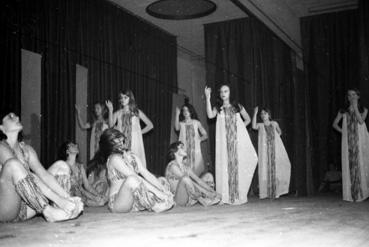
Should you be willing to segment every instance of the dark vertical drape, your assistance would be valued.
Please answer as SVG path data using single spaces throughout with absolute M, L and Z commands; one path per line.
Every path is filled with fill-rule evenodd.
M 1 79 L 7 82 L 5 90 L 1 90 L 1 108 L 8 101 L 19 110 L 20 100 L 19 80 L 20 74 L 19 55 L 19 49 L 23 48 L 42 54 L 43 63 L 42 72 L 42 163 L 47 166 L 56 159 L 58 147 L 65 139 L 75 139 L 75 116 L 74 111 L 75 97 L 75 70 L 76 64 L 80 64 L 88 68 L 88 89 L 89 115 L 92 111 L 92 102 L 112 99 L 117 107 L 117 97 L 119 90 L 130 88 L 134 91 L 139 107 L 154 122 L 154 130 L 144 137 L 148 167 L 153 173 L 162 174 L 165 166 L 165 157 L 170 137 L 166 130 L 170 129 L 172 92 L 176 90 L 177 79 L 176 60 L 176 38 L 135 17 L 107 1 L 99 0 L 45 0 L 27 1 L 3 1 L 2 6 L 8 9 L 1 12 L 5 22 L 0 24 L 3 29 L 1 39 L 1 49 L 5 51 L 6 57 L 1 56 L 2 62 L 8 62 L 8 68 L 1 67 Z M 11 97 L 9 91 L 16 96 Z
M 314 182 L 316 186 L 323 177 L 329 163 L 335 163 L 339 168 L 341 163 L 340 152 L 341 142 L 340 135 L 333 130 L 332 123 L 340 108 L 344 107 L 344 102 L 347 89 L 352 88 L 357 88 L 362 90 L 362 98 L 365 99 L 369 92 L 365 92 L 360 84 L 359 71 L 360 66 L 359 55 L 357 10 L 346 11 L 307 17 L 301 19 L 302 42 L 304 51 L 305 74 L 308 85 L 308 93 L 310 101 L 313 151 L 313 166 Z
M 363 0 L 359 0 L 359 40 L 360 68 L 361 71 L 360 76 L 360 87 L 362 92 L 365 92 L 365 98 L 363 97 L 362 99 L 366 106 L 369 107 L 369 1 Z
M 213 104 L 217 95 L 217 90 L 221 84 L 226 83 L 231 85 L 231 95 L 243 105 L 252 118 L 253 108 L 258 105 L 271 109 L 273 119 L 279 123 L 283 131 L 282 138 L 292 163 L 292 174 L 291 191 L 296 191 L 302 195 L 308 192 L 307 178 L 308 174 L 306 171 L 309 166 L 307 162 L 308 151 L 306 141 L 307 129 L 304 113 L 305 109 L 304 92 L 304 82 L 300 71 L 296 69 L 291 50 L 263 24 L 254 17 L 205 25 L 205 38 L 207 69 L 207 82 L 213 89 Z M 209 125 L 211 147 L 214 155 L 215 145 L 215 122 Z M 252 138 L 255 147 L 257 148 L 257 133 L 249 128 L 249 132 Z

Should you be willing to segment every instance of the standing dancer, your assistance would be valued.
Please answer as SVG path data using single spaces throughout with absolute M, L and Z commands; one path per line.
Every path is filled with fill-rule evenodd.
M 259 186 L 259 195 L 260 199 L 269 198 L 279 198 L 280 195 L 287 194 L 289 190 L 290 177 L 291 171 L 291 164 L 280 136 L 282 133 L 280 128 L 277 122 L 271 120 L 271 115 L 269 109 L 261 109 L 260 116 L 263 122 L 264 123 L 257 123 L 258 107 L 255 107 L 252 122 L 252 128 L 258 131 L 258 154 L 259 160 L 258 164 Z
M 153 129 L 153 125 L 149 118 L 140 110 L 138 109 L 132 90 L 126 90 L 119 94 L 119 100 L 121 108 L 113 114 L 113 105 L 109 99 L 106 103 L 109 113 L 109 126 L 110 128 L 114 127 L 118 130 L 122 132 L 127 139 L 127 148 L 137 155 L 140 159 L 143 165 L 146 169 L 146 162 L 145 153 L 142 135 L 148 132 Z M 140 120 L 144 122 L 145 126 L 141 131 Z
M 104 105 L 98 102 L 94 104 L 94 115 L 95 119 L 92 125 L 88 122 L 87 123 L 83 123 L 80 113 L 80 108 L 77 104 L 75 107 L 79 125 L 81 129 L 86 130 L 92 128 L 91 130 L 90 145 L 90 154 L 89 159 L 91 160 L 94 156 L 98 149 L 99 141 L 101 135 L 104 130 L 108 128 L 108 126 L 104 119 L 105 107 Z
M 239 104 L 231 103 L 230 98 L 230 86 L 224 85 L 220 87 L 219 93 L 220 101 L 217 107 L 212 108 L 210 100 L 211 96 L 211 89 L 207 87 L 205 89 L 207 116 L 211 119 L 217 117 L 216 126 L 216 191 L 222 195 L 222 202 L 235 205 L 247 202 L 247 196 L 256 166 L 257 162 L 257 155 L 251 141 L 246 127 L 250 122 L 250 118 L 243 106 Z M 244 120 L 242 122 L 241 115 Z
M 358 90 L 347 90 L 347 96 L 348 106 L 339 112 L 333 123 L 333 128 L 342 134 L 342 151 L 341 155 L 342 159 L 342 176 L 343 196 L 343 200 L 357 202 L 362 201 L 369 197 L 369 134 L 365 122 L 369 110 L 359 105 L 360 93 Z M 342 129 L 338 124 L 342 118 Z
M 176 110 L 175 127 L 176 131 L 179 131 L 179 141 L 184 144 L 185 149 L 187 154 L 188 165 L 197 176 L 200 176 L 205 170 L 204 162 L 201 149 L 201 142 L 207 139 L 207 133 L 201 124 L 202 123 L 198 120 L 196 112 L 193 106 L 189 103 L 187 98 L 184 105 L 183 105 L 180 110 L 177 106 Z

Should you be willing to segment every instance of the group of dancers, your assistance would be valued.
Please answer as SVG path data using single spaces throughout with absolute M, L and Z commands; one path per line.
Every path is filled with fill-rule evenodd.
M 214 108 L 211 103 L 211 88 L 205 88 L 207 118 L 217 118 L 216 124 L 215 181 L 213 175 L 205 170 L 200 143 L 208 138 L 207 132 L 198 119 L 195 109 L 187 100 L 181 108 L 176 108 L 174 128 L 179 132 L 179 140 L 169 146 L 167 156 L 168 162 L 164 177 L 156 177 L 147 169 L 144 146 L 142 135 L 152 130 L 154 126 L 148 117 L 138 108 L 132 91 L 126 90 L 119 94 L 120 109 L 114 112 L 113 105 L 109 100 L 94 105 L 94 123 L 84 123 L 80 116 L 81 109 L 76 105 L 76 114 L 81 129 L 91 129 L 90 148 L 90 160 L 86 166 L 78 162 L 79 145 L 72 141 L 67 141 L 60 146 L 58 160 L 46 170 L 42 166 L 34 149 L 21 140 L 22 125 L 15 113 L 7 113 L 2 119 L 0 130 L 4 136 L 0 142 L 0 221 L 11 222 L 26 220 L 38 214 L 42 214 L 46 220 L 51 222 L 68 220 L 78 217 L 86 206 L 102 206 L 106 204 L 112 213 L 123 213 L 146 210 L 160 212 L 168 210 L 175 206 L 191 206 L 197 203 L 207 206 L 225 203 L 235 205 L 246 203 L 251 182 L 258 163 L 259 198 L 276 198 L 288 193 L 291 173 L 291 164 L 280 136 L 282 132 L 277 122 L 272 120 L 269 109 L 255 107 L 252 120 L 242 105 L 231 100 L 231 91 L 229 85 L 222 85 L 219 90 L 218 101 Z M 365 120 L 368 110 L 359 104 L 359 92 L 349 89 L 347 98 L 350 105 L 339 113 L 334 122 L 334 127 L 342 133 L 342 154 L 343 194 L 344 200 L 355 201 L 365 200 L 369 195 L 369 135 L 365 125 Z M 252 121 L 252 129 L 259 131 L 257 155 L 246 128 Z M 140 121 L 144 123 L 145 128 L 141 129 Z M 342 118 L 342 128 L 338 125 Z M 262 121 L 258 122 L 258 115 Z

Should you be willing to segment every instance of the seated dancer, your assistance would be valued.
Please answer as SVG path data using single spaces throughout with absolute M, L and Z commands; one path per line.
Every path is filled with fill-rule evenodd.
M 168 183 L 164 178 L 158 179 L 143 166 L 139 157 L 127 149 L 126 139 L 122 132 L 115 129 L 106 129 L 100 137 L 100 148 L 98 153 L 106 163 L 108 173 L 109 189 L 109 201 L 108 206 L 111 212 L 116 213 L 125 213 L 133 211 L 138 211 L 147 210 L 157 212 L 166 211 L 174 206 L 173 194 L 170 192 Z
M 5 222 L 12 222 L 21 221 L 32 218 L 37 214 L 42 214 L 47 221 L 52 222 L 68 220 L 75 218 L 80 214 L 83 209 L 83 204 L 78 197 L 70 197 L 57 182 L 53 176 L 44 169 L 40 162 L 36 153 L 32 147 L 20 141 L 20 132 L 24 129 L 17 116 L 13 113 L 9 113 L 2 118 L 2 122 L 0 126 L 0 133 L 3 137 L 0 142 L 0 221 Z M 55 206 L 49 205 L 49 200 L 53 202 Z
M 87 169 L 86 174 L 87 172 L 88 181 L 90 185 L 98 194 L 98 195 L 105 196 L 108 198 L 109 192 L 109 187 L 108 183 L 107 176 L 106 162 L 101 161 L 97 159 L 96 155 L 93 159 L 88 162 Z
M 198 202 L 205 206 L 213 205 L 219 203 L 221 199 L 221 195 L 215 192 L 214 189 L 207 183 L 212 183 L 214 186 L 213 180 L 213 176 L 209 173 L 204 174 L 200 179 L 191 168 L 190 166 L 184 163 L 184 158 L 187 156 L 184 146 L 182 142 L 176 142 L 171 144 L 169 148 L 168 157 L 169 163 L 166 169 L 166 178 L 168 179 L 172 193 L 175 195 L 174 198 L 177 205 L 184 206 L 192 206 Z
M 103 206 L 107 201 L 108 195 L 100 195 L 91 187 L 87 178 L 86 173 L 84 166 L 76 161 L 79 150 L 78 145 L 70 141 L 67 141 L 61 145 L 59 152 L 59 160 L 52 165 L 48 170 L 56 179 L 61 186 L 71 195 L 80 197 L 85 205 L 93 207 L 96 206 Z

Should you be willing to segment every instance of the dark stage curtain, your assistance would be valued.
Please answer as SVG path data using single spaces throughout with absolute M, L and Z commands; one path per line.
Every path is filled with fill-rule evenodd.
M 1 76 L 11 90 L 1 90 L 1 95 L 10 93 L 18 95 L 14 98 L 7 95 L 1 99 L 1 108 L 10 99 L 16 105 L 20 104 L 19 86 L 13 87 L 10 81 L 14 81 L 18 86 L 20 69 L 18 58 L 19 48 L 23 48 L 42 54 L 43 61 L 42 74 L 42 163 L 47 166 L 56 159 L 57 148 L 65 139 L 75 139 L 75 115 L 74 111 L 75 97 L 75 70 L 76 64 L 80 64 L 88 68 L 88 100 L 91 114 L 93 102 L 111 99 L 116 107 L 118 91 L 129 87 L 135 94 L 139 107 L 153 122 L 155 129 L 144 137 L 148 168 L 156 174 L 162 174 L 166 165 L 165 158 L 170 136 L 166 130 L 170 130 L 172 93 L 176 91 L 177 80 L 176 59 L 176 38 L 145 22 L 107 1 L 97 0 L 38 0 L 36 1 L 6 1 L 1 5 L 9 10 L 3 12 L 3 16 L 7 30 L 1 38 L 2 49 L 10 51 L 0 58 L 5 61 L 9 61 L 9 69 L 1 68 Z
M 217 90 L 221 84 L 226 83 L 231 86 L 231 95 L 244 106 L 251 118 L 253 114 L 253 109 L 256 105 L 266 107 L 271 110 L 273 119 L 279 123 L 283 132 L 282 138 L 292 163 L 292 174 L 290 191 L 293 191 L 300 195 L 305 195 L 311 192 L 310 184 L 309 142 L 307 137 L 309 130 L 306 120 L 305 105 L 305 85 L 302 72 L 297 69 L 290 49 L 263 24 L 254 17 L 205 25 L 205 35 L 207 70 L 207 84 L 213 88 L 212 100 L 214 105 L 217 94 Z M 209 123 L 211 147 L 214 155 L 215 145 L 215 122 Z M 251 130 L 251 124 L 248 129 L 257 150 L 257 132 Z M 254 188 L 256 187 L 257 169 L 254 178 Z
M 339 12 L 301 18 L 302 41 L 304 52 L 305 75 L 308 86 L 308 91 L 310 102 L 313 150 L 313 166 L 314 182 L 316 186 L 322 180 L 329 163 L 333 163 L 340 167 L 341 161 L 341 139 L 340 134 L 333 130 L 332 123 L 340 108 L 344 107 L 346 91 L 350 88 L 357 88 L 361 91 L 362 103 L 366 104 L 369 92 L 361 85 L 359 75 L 360 62 L 359 59 L 358 26 L 357 10 L 351 10 L 349 11 Z
M 369 1 L 363 0 L 359 0 L 359 37 L 360 41 L 359 42 L 360 46 L 359 50 L 360 58 L 360 67 L 361 71 L 360 76 L 360 87 L 363 94 L 364 92 L 364 97 L 362 97 L 363 103 L 364 101 L 365 106 L 369 107 Z

